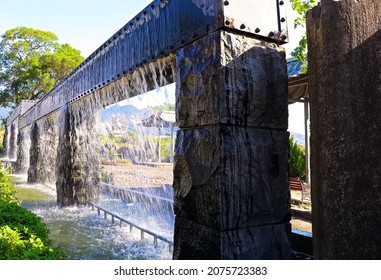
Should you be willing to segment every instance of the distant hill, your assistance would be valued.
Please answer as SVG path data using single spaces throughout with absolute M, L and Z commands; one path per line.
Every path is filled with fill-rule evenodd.
M 103 110 L 101 114 L 101 118 L 102 122 L 104 122 L 108 121 L 111 116 L 119 114 L 125 115 L 128 118 L 132 118 L 130 117 L 137 118 L 144 118 L 148 116 L 149 116 L 150 109 L 146 108 L 141 110 L 132 105 L 122 105 L 124 106 L 113 105 Z
M 159 130 L 157 127 L 145 127 L 141 125 L 136 126 L 136 122 L 140 123 L 141 120 L 149 117 L 153 114 L 153 110 L 149 108 L 138 109 L 134 106 L 129 104 L 120 106 L 116 105 L 111 106 L 101 112 L 102 129 L 102 133 L 106 134 L 111 131 L 114 133 L 119 134 L 125 133 L 127 130 L 141 133 L 154 135 L 158 134 Z M 162 127 L 160 131 L 161 135 L 170 135 L 170 127 Z M 175 133 L 178 129 L 175 127 Z
M 292 132 L 290 132 L 290 135 L 294 135 L 294 137 L 295 141 L 299 144 L 305 145 L 305 135 Z

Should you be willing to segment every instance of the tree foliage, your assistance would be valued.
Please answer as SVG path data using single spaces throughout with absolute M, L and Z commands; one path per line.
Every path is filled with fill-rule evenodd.
M 294 135 L 291 135 L 289 139 L 289 143 L 290 149 L 289 151 L 290 155 L 289 154 L 290 162 L 290 177 L 299 177 L 301 178 L 305 176 L 305 154 L 304 150 L 300 147 L 294 139 Z
M 299 15 L 294 21 L 294 28 L 303 27 L 305 30 L 306 26 L 306 12 L 312 8 L 317 5 L 317 0 L 290 0 L 292 7 Z M 291 55 L 297 60 L 302 62 L 301 71 L 306 74 L 307 70 L 307 41 L 306 32 L 304 32 L 299 42 L 299 45 L 292 51 Z
M 85 59 L 80 55 L 80 51 L 73 48 L 68 44 L 58 44 L 58 38 L 54 33 L 25 27 L 18 27 L 7 31 L 1 36 L 0 47 L 0 105 L 4 107 L 12 106 L 15 107 L 23 100 L 33 100 L 41 97 L 52 89 L 56 82 L 60 80 L 74 69 L 78 65 Z

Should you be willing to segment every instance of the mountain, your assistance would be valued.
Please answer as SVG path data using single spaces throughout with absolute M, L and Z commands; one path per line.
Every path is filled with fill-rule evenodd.
M 117 105 L 112 105 L 102 111 L 101 116 L 101 121 L 104 122 L 108 121 L 113 115 L 124 115 L 128 118 L 139 118 L 137 119 L 145 118 L 149 116 L 149 112 L 151 112 L 151 110 L 147 108 L 141 109 L 141 110 L 132 105 L 125 105 L 121 106 Z
M 299 144 L 305 145 L 305 135 L 292 132 L 290 132 L 290 135 L 294 135 L 294 138 L 298 145 Z

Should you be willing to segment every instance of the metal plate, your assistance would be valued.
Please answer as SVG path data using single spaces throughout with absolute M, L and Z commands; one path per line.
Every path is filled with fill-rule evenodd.
M 231 28 L 251 33 L 274 40 L 282 44 L 288 42 L 288 31 L 287 26 L 285 0 L 229 0 L 223 1 L 224 8 L 225 26 Z

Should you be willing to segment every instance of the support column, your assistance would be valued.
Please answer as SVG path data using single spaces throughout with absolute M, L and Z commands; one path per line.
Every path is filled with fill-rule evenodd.
M 9 152 L 10 132 L 11 125 L 7 126 L 6 127 L 3 140 L 3 153 L 4 157 L 8 157 L 9 156 Z
M 176 216 L 174 246 L 174 259 L 288 259 L 290 255 L 289 235 L 290 231 L 290 196 L 288 184 L 288 136 L 287 127 L 288 109 L 286 60 L 284 50 L 280 46 L 255 39 L 229 31 L 218 30 L 181 49 L 177 54 L 176 116 L 180 129 L 177 136 L 176 144 L 174 174 L 175 212 Z
M 31 143 L 30 145 L 29 160 L 28 179 L 28 183 L 54 183 L 56 180 L 55 164 L 57 152 L 58 136 L 57 122 L 53 116 L 49 116 L 44 119 L 38 121 L 31 125 L 30 138 Z
M 9 155 L 8 153 L 9 159 L 15 159 L 17 154 L 17 146 L 18 128 L 18 117 L 10 126 L 10 130 L 9 147 Z
M 308 54 L 309 94 L 311 102 L 311 155 L 314 259 L 381 259 L 381 253 L 381 134 L 381 23 L 380 19 L 381 9 L 381 2 L 372 0 L 344 1 L 323 0 L 320 6 L 308 12 Z
M 70 116 L 69 110 L 66 105 L 65 107 L 61 109 L 60 113 L 59 124 L 60 122 L 59 131 L 59 140 L 57 149 L 56 170 L 57 177 L 56 181 L 57 199 L 57 204 L 61 206 L 67 206 L 74 205 L 74 195 L 72 169 L 72 150 L 70 138 L 71 138 L 72 122 Z
M 99 131 L 98 130 L 100 119 L 100 113 L 94 113 L 91 109 L 86 113 L 82 107 L 89 108 L 87 103 L 83 104 L 73 104 L 71 108 L 67 108 L 61 112 L 61 121 L 60 134 L 57 159 L 57 179 L 56 183 L 57 191 L 57 203 L 62 206 L 67 206 L 75 204 L 84 204 L 88 201 L 95 202 L 99 199 L 99 191 L 100 179 L 99 180 L 100 169 Z
M 29 167 L 30 161 L 30 148 L 31 144 L 30 133 L 30 126 L 29 126 L 20 130 L 18 135 L 18 139 L 17 146 L 18 144 L 17 160 L 15 168 L 15 173 L 22 174 L 28 173 L 27 172 Z

